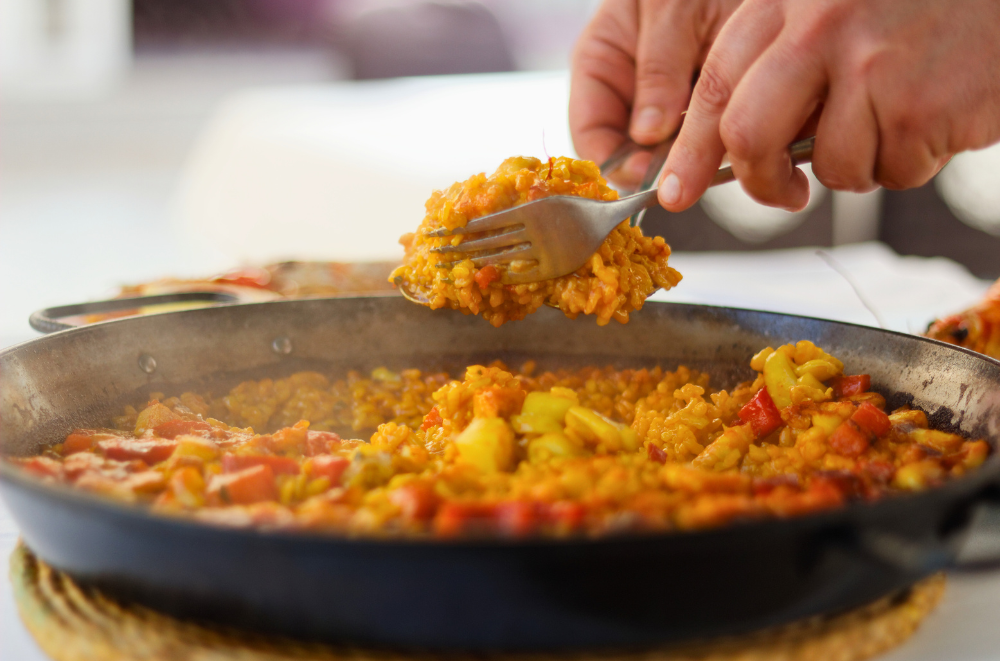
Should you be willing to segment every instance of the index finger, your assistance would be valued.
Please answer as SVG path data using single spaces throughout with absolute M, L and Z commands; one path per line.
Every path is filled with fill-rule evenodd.
M 660 203 L 670 211 L 682 211 L 695 203 L 710 184 L 726 151 L 720 132 L 720 124 L 731 98 L 741 79 L 754 62 L 780 32 L 782 24 L 781 6 L 776 3 L 757 4 L 740 6 L 725 25 L 709 53 L 693 92 L 689 108 L 677 139 L 670 152 L 660 185 Z
M 569 104 L 569 125 L 575 148 L 581 158 L 601 162 L 626 140 L 630 116 L 630 109 L 635 92 L 635 72 L 634 59 L 638 31 L 636 10 L 633 3 L 622 0 L 616 0 L 604 4 L 581 36 L 573 55 Z

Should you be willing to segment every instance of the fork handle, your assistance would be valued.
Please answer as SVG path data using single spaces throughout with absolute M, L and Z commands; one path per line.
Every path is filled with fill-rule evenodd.
M 654 188 L 619 199 L 623 207 L 629 210 L 629 215 L 624 217 L 630 217 L 638 212 L 655 204 L 657 200 L 658 186 L 652 187 Z M 815 143 L 815 136 L 793 143 L 789 148 L 792 164 L 797 165 L 811 162 Z M 735 181 L 736 178 L 730 165 L 726 165 L 718 170 L 709 187 Z
M 794 143 L 788 148 L 793 166 L 811 162 L 813 154 L 815 142 L 815 136 Z M 733 181 L 736 179 L 730 164 L 718 170 L 709 186 L 714 186 Z

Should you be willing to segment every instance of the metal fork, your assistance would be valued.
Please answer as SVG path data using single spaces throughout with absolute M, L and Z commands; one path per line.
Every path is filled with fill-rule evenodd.
M 576 271 L 594 254 L 613 229 L 626 219 L 656 203 L 658 189 L 654 186 L 648 190 L 609 202 L 569 196 L 552 196 L 469 221 L 467 225 L 452 231 L 442 228 L 426 233 L 426 237 L 446 237 L 460 235 L 485 235 L 466 239 L 455 245 L 448 244 L 431 249 L 437 254 L 462 254 L 461 259 L 471 259 L 478 269 L 488 264 L 509 266 L 500 274 L 503 284 L 519 284 L 559 277 Z M 811 162 L 815 139 L 811 137 L 791 145 L 789 149 L 793 165 Z M 710 185 L 714 186 L 735 180 L 731 167 L 727 165 L 717 172 Z M 438 263 L 441 268 L 449 268 L 457 263 L 457 261 Z

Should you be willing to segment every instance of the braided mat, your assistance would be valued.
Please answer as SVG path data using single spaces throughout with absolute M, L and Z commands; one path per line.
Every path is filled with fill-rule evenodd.
M 71 579 L 40 561 L 22 544 L 11 556 L 11 575 L 16 600 L 23 622 L 43 650 L 57 661 L 431 661 L 431 655 L 406 655 L 392 652 L 343 649 L 271 639 L 183 622 L 141 607 L 123 607 L 98 592 L 82 588 Z M 833 618 L 816 618 L 751 636 L 683 649 L 622 654 L 522 655 L 507 661 L 853 661 L 870 658 L 904 642 L 938 603 L 944 591 L 943 574 L 922 581 L 907 592 Z M 473 657 L 449 657 L 454 661 L 473 661 Z

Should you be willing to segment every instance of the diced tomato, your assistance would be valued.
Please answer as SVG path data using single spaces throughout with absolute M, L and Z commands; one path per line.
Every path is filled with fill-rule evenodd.
M 304 448 L 308 438 L 308 421 L 301 420 L 292 426 L 280 429 L 271 435 L 270 446 L 276 450 L 281 451 L 294 450 L 301 452 Z
M 273 471 L 269 465 L 258 465 L 238 472 L 213 476 L 208 489 L 208 495 L 212 502 L 223 504 L 238 504 L 243 505 L 266 501 L 272 501 L 278 499 L 278 492 Z
M 763 437 L 775 430 L 782 424 L 781 415 L 766 388 L 761 388 L 755 396 L 745 405 L 740 410 L 738 414 L 742 422 L 750 424 L 757 438 Z
M 305 447 L 305 454 L 308 456 L 314 456 L 329 453 L 339 447 L 341 439 L 338 434 L 332 432 L 311 430 L 307 432 Z
M 154 427 L 153 431 L 155 435 L 161 438 L 173 440 L 179 435 L 185 434 L 204 435 L 197 432 L 209 432 L 213 429 L 207 422 L 178 419 L 170 420 Z
M 26 459 L 17 459 L 13 461 L 26 471 L 42 477 L 49 477 L 60 478 L 63 473 L 63 466 L 57 461 L 48 457 L 41 456 L 37 456 Z
M 466 531 L 474 524 L 488 522 L 492 520 L 495 508 L 490 505 L 466 503 L 445 502 L 439 508 L 433 524 L 436 535 L 444 537 L 452 537 Z
M 812 480 L 808 488 L 803 494 L 800 504 L 801 509 L 795 514 L 834 508 L 843 504 L 845 496 L 842 486 L 836 480 L 820 477 Z
M 862 479 L 856 474 L 850 471 L 840 470 L 817 471 L 810 484 L 810 488 L 814 488 L 818 482 L 825 480 L 835 487 L 841 494 L 851 497 L 859 497 L 865 494 L 865 486 Z
M 311 472 L 314 477 L 327 477 L 330 481 L 331 486 L 339 486 L 344 472 L 350 464 L 350 460 L 344 457 L 329 455 L 321 455 L 313 458 Z
M 63 462 L 62 469 L 66 478 L 70 481 L 74 481 L 81 475 L 89 471 L 99 470 L 106 464 L 106 460 L 100 455 L 88 452 L 76 453 L 66 458 Z
M 834 397 L 844 397 L 856 395 L 866 392 L 871 388 L 871 379 L 870 375 L 864 374 L 862 375 L 847 375 L 836 378 L 831 382 L 834 392 Z
M 650 460 L 664 465 L 667 459 L 667 455 L 664 450 L 650 443 L 647 446 L 647 453 Z
M 781 487 L 789 488 L 796 491 L 800 490 L 800 483 L 797 475 L 792 474 L 788 475 L 779 475 L 768 478 L 754 478 L 752 484 L 752 490 L 755 496 L 764 496 Z
M 93 437 L 91 433 L 77 431 L 68 435 L 63 444 L 62 454 L 65 456 L 79 452 L 89 450 L 93 445 Z
M 896 470 L 895 466 L 886 461 L 880 460 L 872 460 L 861 465 L 861 470 L 875 482 L 882 484 L 890 482 Z
M 868 402 L 864 402 L 850 418 L 861 430 L 870 434 L 877 438 L 883 437 L 891 431 L 892 426 L 888 415 L 877 407 Z
M 456 536 L 462 532 L 465 527 L 468 515 L 465 509 L 457 503 L 445 503 L 439 509 L 434 520 L 434 527 L 435 531 L 439 536 L 446 537 Z
M 583 523 L 586 513 L 586 509 L 584 505 L 573 501 L 558 501 L 548 505 L 547 517 L 549 521 L 558 527 L 573 530 L 579 528 Z
M 270 455 L 243 455 L 225 454 L 222 458 L 222 465 L 224 473 L 234 473 L 252 467 L 262 465 L 269 466 L 275 474 L 283 474 L 296 475 L 300 473 L 300 463 L 293 458 Z
M 402 514 L 407 520 L 425 521 L 434 517 L 440 500 L 431 485 L 423 482 L 412 482 L 390 492 L 389 500 L 402 510 Z
M 494 265 L 487 265 L 475 272 L 474 279 L 481 289 L 485 289 L 493 282 L 500 278 L 500 274 Z
M 509 501 L 498 504 L 495 509 L 496 524 L 499 532 L 508 536 L 521 537 L 531 534 L 535 529 L 537 522 L 534 504 L 528 502 L 518 501 Z
M 153 470 L 148 470 L 133 474 L 122 483 L 123 487 L 136 493 L 151 494 L 159 492 L 165 486 L 165 479 L 162 472 Z
M 122 461 L 140 459 L 151 465 L 165 460 L 171 456 L 177 446 L 177 441 L 154 438 L 135 439 L 131 438 L 115 438 L 98 442 L 98 447 L 106 458 Z
M 443 420 L 436 406 L 435 406 L 425 415 L 420 428 L 425 431 L 431 427 L 442 425 Z
M 849 420 L 839 425 L 830 436 L 829 442 L 831 447 L 840 454 L 846 457 L 854 458 L 859 456 L 867 450 L 869 446 L 869 441 L 867 435 L 859 429 L 856 424 Z

